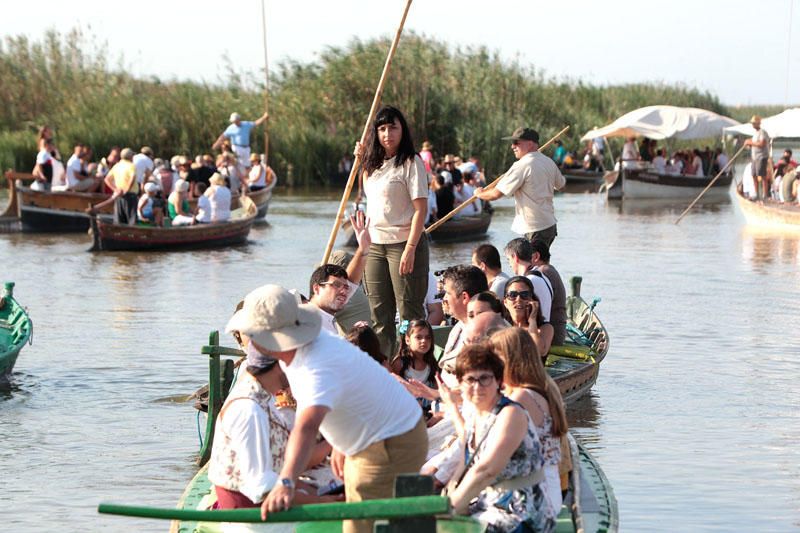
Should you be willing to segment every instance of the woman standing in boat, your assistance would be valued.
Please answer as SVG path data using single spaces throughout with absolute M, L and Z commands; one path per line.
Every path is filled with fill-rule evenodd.
M 367 214 L 370 220 L 369 230 L 372 241 L 364 273 L 365 288 L 369 299 L 373 324 L 384 353 L 392 353 L 396 337 L 395 328 L 395 316 L 398 311 L 401 320 L 425 319 L 424 302 L 427 291 L 429 267 L 429 254 L 427 241 L 422 234 L 427 213 L 428 191 L 426 170 L 422 160 L 416 153 L 406 120 L 398 109 L 387 105 L 378 111 L 365 147 L 357 143 L 356 152 L 362 152 L 363 187 L 367 200 Z

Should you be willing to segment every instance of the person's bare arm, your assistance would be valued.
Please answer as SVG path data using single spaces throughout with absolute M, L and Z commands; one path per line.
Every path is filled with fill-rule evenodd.
M 259 126 L 269 119 L 269 114 L 265 112 L 263 115 L 254 121 L 255 126 L 257 127 Z
M 475 196 L 483 200 L 488 201 L 493 201 L 498 199 L 504 196 L 502 192 L 495 187 L 495 188 L 487 190 L 487 189 L 482 187 L 475 190 Z
M 354 216 L 350 216 L 350 222 L 358 242 L 358 247 L 354 254 L 353 258 L 350 262 L 347 267 L 348 280 L 356 285 L 360 283 L 362 279 L 367 256 L 371 245 L 371 238 L 368 230 L 369 220 L 362 211 L 358 211 Z
M 312 406 L 303 409 L 298 412 L 294 428 L 290 434 L 286 449 L 284 465 L 279 475 L 279 479 L 288 479 L 296 481 L 311 459 L 313 446 L 309 446 L 309 442 L 314 442 L 321 423 L 331 408 L 320 406 Z M 266 519 L 268 513 L 289 509 L 294 499 L 295 490 L 277 482 L 261 505 L 261 511 L 262 519 Z
M 222 145 L 224 141 L 225 137 L 224 133 L 222 134 L 220 134 L 220 135 L 217 139 L 212 145 L 212 150 L 215 150 L 219 149 Z
M 424 222 L 427 215 L 427 196 L 413 200 L 414 212 L 411 222 L 410 234 L 401 257 L 399 272 L 402 276 L 413 272 L 416 249 L 421 238 L 428 238 L 421 235 L 424 229 Z

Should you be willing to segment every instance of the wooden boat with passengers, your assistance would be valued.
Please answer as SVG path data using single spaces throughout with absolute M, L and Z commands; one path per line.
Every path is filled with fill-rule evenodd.
M 430 240 L 438 243 L 468 242 L 482 239 L 487 232 L 492 220 L 492 213 L 485 211 L 477 215 L 455 217 L 442 224 L 443 225 L 429 234 Z M 357 240 L 348 220 L 342 224 L 345 246 L 353 248 L 358 246 Z
M 0 378 L 11 373 L 21 351 L 24 346 L 32 341 L 32 335 L 33 327 L 32 322 L 26 311 L 16 300 L 13 295 L 14 282 L 6 282 L 0 295 Z
M 66 191 L 37 191 L 24 184 L 34 180 L 32 174 L 9 171 L 5 174 L 9 188 L 9 199 L 7 207 L 0 217 L 18 217 L 23 231 L 40 232 L 80 232 L 88 230 L 90 226 L 89 216 L 85 211 L 90 204 L 94 205 L 108 199 L 109 195 L 98 193 L 89 193 Z M 257 210 L 256 219 L 266 218 L 275 182 L 271 186 L 248 194 L 247 197 L 254 202 Z M 107 205 L 99 209 L 99 215 L 113 215 L 113 205 Z M 239 195 L 233 195 L 231 202 L 231 210 L 238 209 L 241 205 Z M 196 208 L 196 200 L 190 200 L 190 209 Z
M 112 223 L 108 216 L 96 216 L 91 218 L 91 232 L 93 240 L 91 251 L 107 251 L 130 250 L 146 251 L 157 250 L 173 250 L 207 248 L 230 246 L 245 243 L 257 215 L 257 207 L 248 197 L 242 197 L 243 206 L 231 212 L 230 221 L 205 224 L 169 227 L 159 227 L 139 224 L 131 226 Z
M 741 187 L 737 187 L 735 194 L 739 208 L 743 213 L 748 224 L 796 232 L 800 232 L 800 205 L 796 202 L 780 202 L 770 199 L 759 201 L 750 199 L 745 196 Z
M 285 512 L 270 515 L 270 522 L 296 522 L 294 531 L 308 533 L 341 532 L 342 520 L 350 518 L 368 518 L 389 521 L 389 531 L 408 531 L 410 526 L 419 531 L 463 533 L 481 532 L 485 528 L 472 518 L 453 515 L 447 498 L 433 495 L 432 481 L 422 476 L 403 476 L 398 478 L 395 489 L 396 498 L 356 503 L 332 503 L 297 506 Z M 101 504 L 99 512 L 149 518 L 172 519 L 170 533 L 208 532 L 224 532 L 221 522 L 238 521 L 260 523 L 259 509 L 239 509 L 231 511 L 208 511 L 215 497 L 207 472 L 217 416 L 235 379 L 235 359 L 245 356 L 241 350 L 219 345 L 219 332 L 213 331 L 201 352 L 209 357 L 208 418 L 198 460 L 201 468 L 189 483 L 174 510 L 106 504 Z M 570 280 L 573 292 L 568 303 L 568 312 L 573 332 L 567 345 L 555 348 L 548 357 L 548 370 L 556 379 L 567 401 L 571 402 L 587 392 L 596 379 L 599 362 L 606 356 L 609 347 L 607 333 L 594 312 L 595 301 L 591 306 L 580 298 L 580 278 Z M 557 519 L 556 532 L 616 532 L 619 523 L 617 502 L 611 485 L 599 465 L 586 449 L 569 436 L 574 468 L 570 475 L 567 494 Z M 447 329 L 443 328 L 436 331 L 436 343 L 441 346 Z

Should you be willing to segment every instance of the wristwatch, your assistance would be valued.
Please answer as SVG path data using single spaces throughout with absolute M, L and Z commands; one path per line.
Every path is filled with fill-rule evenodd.
M 283 486 L 291 490 L 295 490 L 295 484 L 293 480 L 289 478 L 281 478 L 279 481 Z

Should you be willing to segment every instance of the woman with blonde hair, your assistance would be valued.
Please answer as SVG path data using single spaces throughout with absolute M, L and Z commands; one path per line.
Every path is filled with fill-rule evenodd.
M 562 450 L 567 450 L 565 436 L 568 429 L 568 424 L 561 394 L 555 381 L 547 374 L 535 343 L 527 331 L 518 327 L 511 327 L 500 331 L 491 336 L 490 341 L 495 352 L 505 363 L 504 378 L 505 392 L 508 398 L 524 406 L 531 418 L 539 436 L 543 451 L 545 466 L 545 494 L 553 510 L 558 514 L 562 503 L 561 483 L 558 464 L 562 461 Z M 568 453 L 564 457 L 565 461 L 569 459 Z

